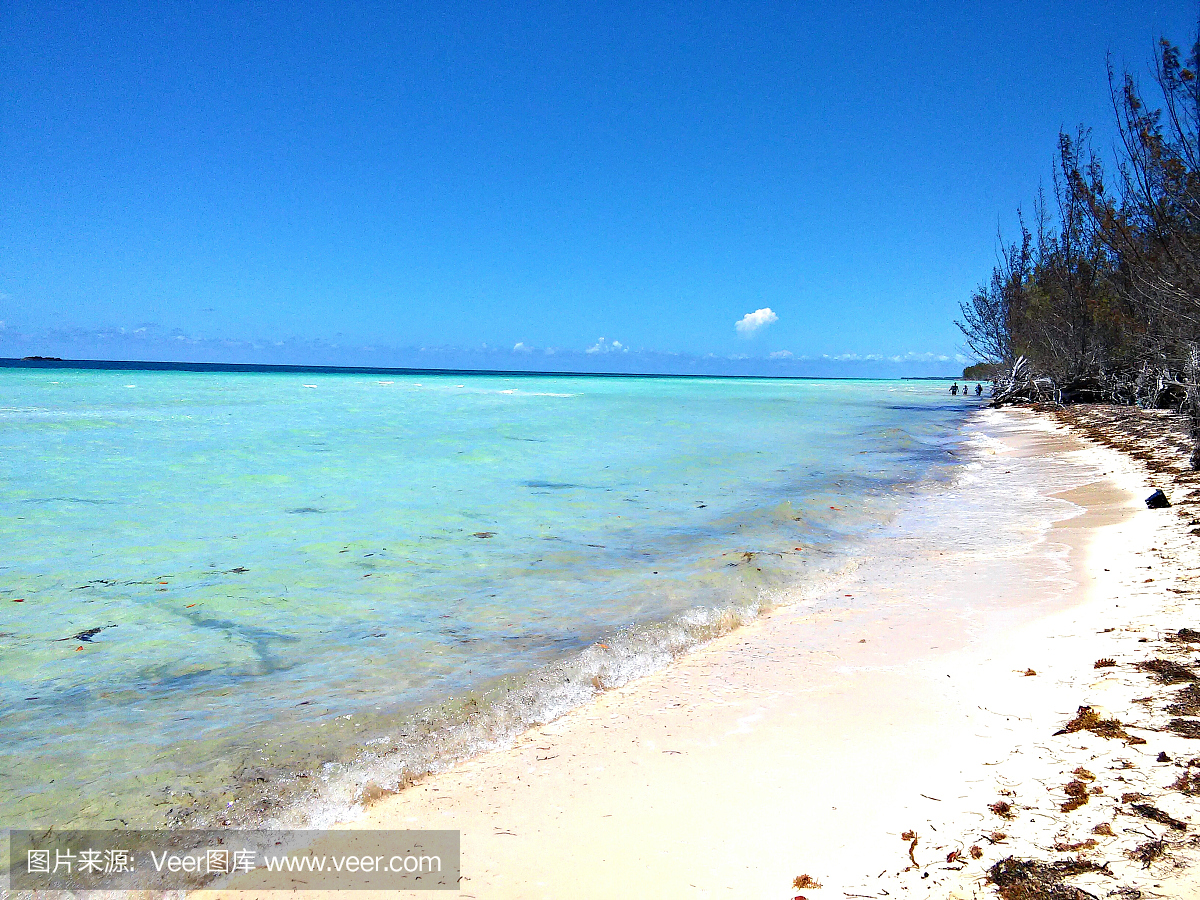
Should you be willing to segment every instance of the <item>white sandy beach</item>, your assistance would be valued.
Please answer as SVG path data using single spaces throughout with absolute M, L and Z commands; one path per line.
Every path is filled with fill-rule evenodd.
M 1178 510 L 1147 510 L 1142 500 L 1152 489 L 1147 472 L 1123 454 L 1084 442 L 1035 412 L 980 412 L 974 462 L 956 486 L 917 498 L 874 545 L 871 555 L 827 596 L 805 597 L 644 677 L 520 737 L 512 747 L 485 754 L 378 801 L 346 828 L 460 829 L 462 833 L 463 898 L 718 898 L 991 896 L 982 879 L 988 866 L 1009 855 L 1060 858 L 1053 848 L 1097 839 L 1097 847 L 1075 850 L 1111 864 L 1111 874 L 1089 875 L 1099 897 L 1121 885 L 1155 896 L 1200 896 L 1200 870 L 1136 863 L 1125 850 L 1168 829 L 1120 811 L 1119 782 L 1187 821 L 1188 806 L 1164 787 L 1180 770 L 1155 759 L 1200 753 L 1200 742 L 1137 727 L 1154 723 L 1146 705 L 1131 702 L 1159 689 L 1128 664 L 1169 631 L 1200 625 L 1200 613 L 1182 578 L 1195 557 Z M 1054 736 L 1082 705 L 1102 706 L 1147 743 L 1132 744 L 1083 732 Z M 1062 813 L 1063 787 L 1081 766 L 1097 778 L 1088 805 Z M 1005 821 L 988 808 L 1004 798 L 1017 816 Z M 1095 838 L 1092 827 L 1108 821 L 1116 836 Z M 819 889 L 792 887 L 802 874 L 822 883 Z M 1093 668 L 1101 657 L 1114 657 L 1115 667 Z M 1176 860 L 1196 851 L 1179 847 Z

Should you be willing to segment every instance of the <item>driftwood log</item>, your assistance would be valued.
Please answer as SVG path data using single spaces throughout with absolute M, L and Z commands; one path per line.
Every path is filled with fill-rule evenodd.
M 1056 403 L 1062 405 L 1085 402 L 1136 405 L 1143 408 L 1172 409 L 1188 413 L 1200 402 L 1200 386 L 1195 375 L 1200 373 L 1200 366 L 1189 365 L 1190 372 L 1181 372 L 1165 366 L 1154 368 L 1147 363 L 1135 371 L 1102 371 L 1063 378 L 1035 374 L 1027 359 L 1022 356 L 1016 360 L 1010 372 L 995 382 L 991 400 L 993 408 L 1015 403 Z

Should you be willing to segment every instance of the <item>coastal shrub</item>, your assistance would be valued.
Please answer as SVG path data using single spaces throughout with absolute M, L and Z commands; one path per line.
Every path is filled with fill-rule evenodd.
M 1019 209 L 1017 240 L 999 242 L 998 262 L 991 275 L 961 305 L 957 324 L 976 359 L 996 373 L 997 399 L 1111 402 L 1180 410 L 1190 414 L 1194 465 L 1200 465 L 1200 77 L 1200 32 L 1188 53 L 1162 38 L 1154 53 L 1153 96 L 1145 92 L 1132 72 L 1107 69 L 1117 135 L 1114 160 L 1095 148 L 1087 127 L 1059 133 L 1050 202 L 1039 189 L 1030 215 Z

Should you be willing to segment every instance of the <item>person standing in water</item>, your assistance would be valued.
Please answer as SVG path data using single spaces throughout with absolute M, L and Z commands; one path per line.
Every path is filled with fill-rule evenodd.
M 953 396 L 957 396 L 959 391 L 956 381 L 949 390 Z
M 981 383 L 977 383 L 975 389 L 975 393 L 976 397 L 980 397 L 983 391 Z

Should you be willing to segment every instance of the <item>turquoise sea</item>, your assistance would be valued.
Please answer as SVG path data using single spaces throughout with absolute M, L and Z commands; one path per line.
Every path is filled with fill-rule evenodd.
M 409 373 L 213 372 L 9 368 L 0 376 L 0 827 L 319 823 L 345 813 L 361 797 L 504 740 L 751 618 L 774 603 L 795 602 L 854 558 L 857 546 L 914 492 L 954 477 L 960 424 L 975 402 L 950 397 L 943 382 L 849 381 Z

